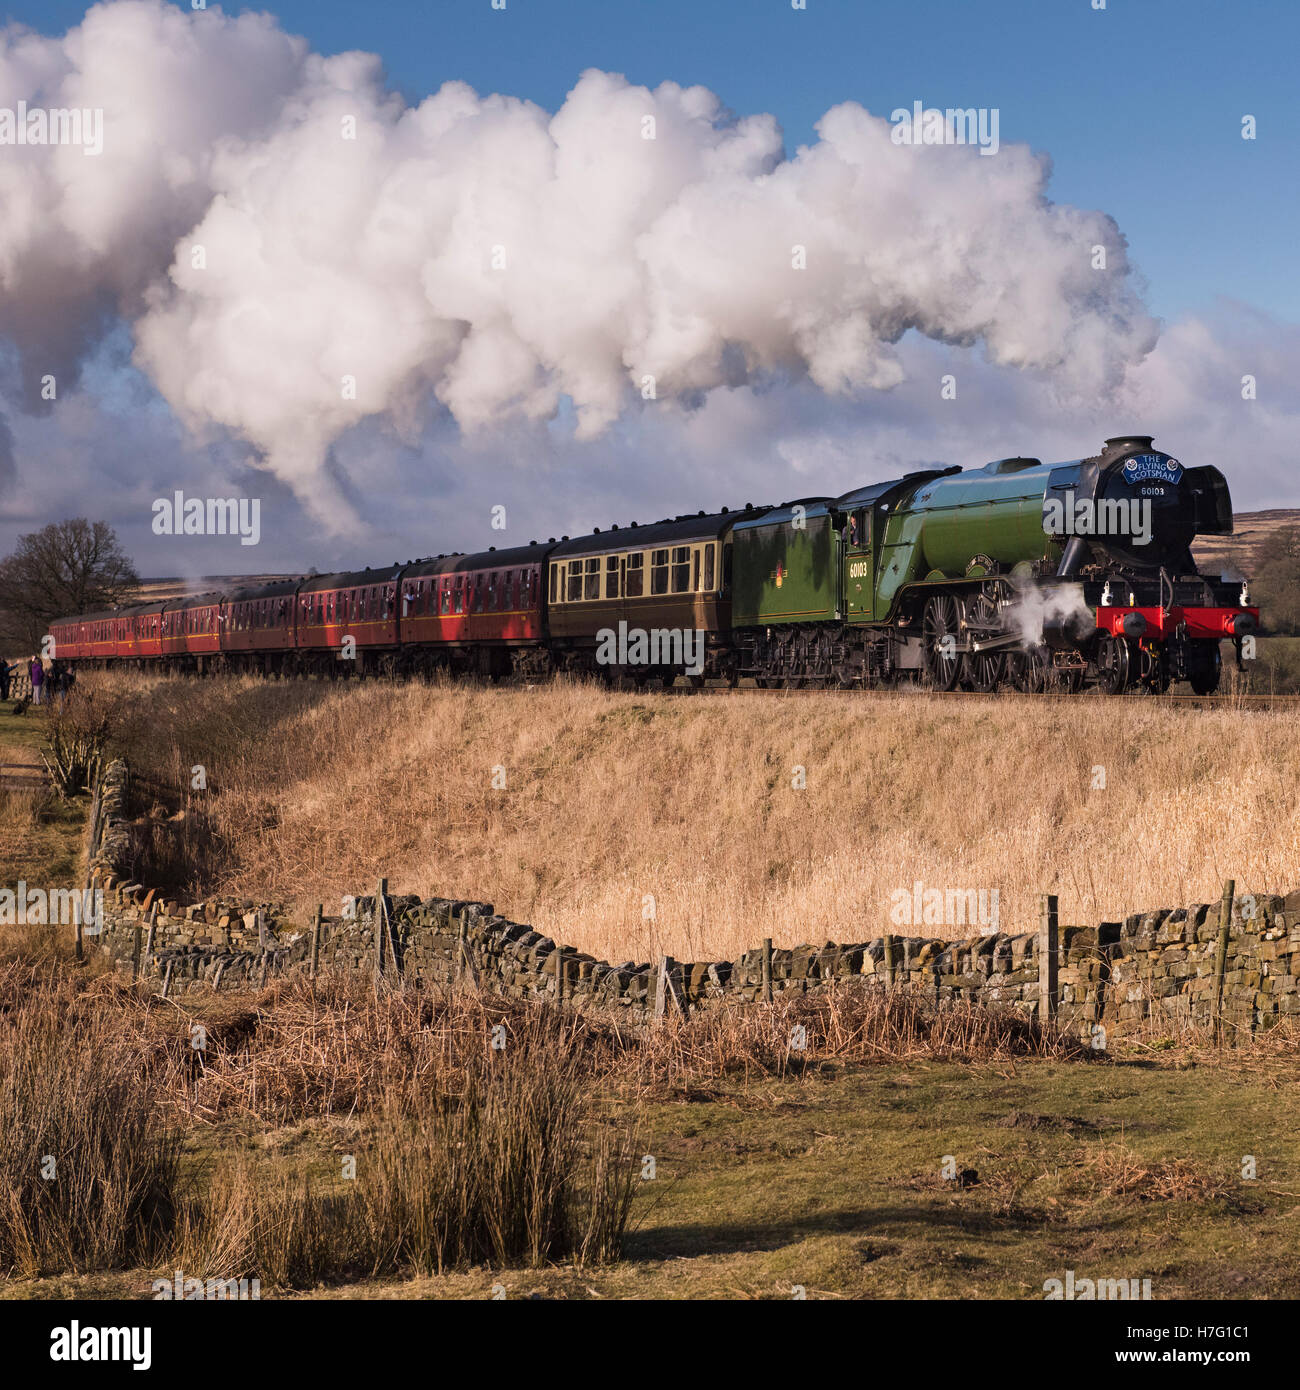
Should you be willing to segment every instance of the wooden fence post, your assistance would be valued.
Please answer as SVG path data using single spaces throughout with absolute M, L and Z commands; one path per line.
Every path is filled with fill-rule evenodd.
M 895 981 L 894 940 L 892 933 L 885 932 L 882 937 L 883 955 L 883 962 L 885 969 L 885 980 L 887 985 L 892 987 Z
M 557 1004 L 563 1004 L 565 993 L 565 953 L 562 947 L 557 946 L 554 953 L 556 964 L 556 998 Z
M 134 927 L 133 955 L 132 964 L 132 982 L 136 981 L 139 977 L 141 961 L 142 936 L 140 924 L 138 918 Z
M 1220 907 L 1219 930 L 1216 959 L 1213 1028 L 1213 1037 L 1216 1042 L 1221 1041 L 1222 1029 L 1222 1003 L 1230 936 L 1231 918 L 1235 893 L 1235 880 L 1227 880 L 1224 884 Z
M 762 993 L 764 1002 L 773 1002 L 772 958 L 772 938 L 764 938 L 762 945 Z
M 311 952 L 309 973 L 313 978 L 317 975 L 323 912 L 323 904 L 318 904 L 315 909 L 312 928 Z
M 465 972 L 466 956 L 465 931 L 465 921 L 464 914 L 457 914 L 453 908 L 450 915 L 456 926 L 457 945 L 454 978 L 458 981 L 462 979 Z
M 170 958 L 166 964 L 161 994 L 161 998 L 167 998 L 171 979 L 173 963 Z
M 654 1015 L 656 1022 L 662 1021 L 665 1013 L 666 1000 L 668 956 L 660 956 L 657 976 Z
M 83 894 L 82 896 L 73 898 L 73 912 L 75 932 L 75 959 L 79 964 L 84 960 L 83 945 L 82 917 L 85 898 Z
M 157 902 L 150 907 L 148 923 L 148 930 L 145 948 L 144 968 L 147 969 L 149 960 L 152 956 L 155 936 L 155 920 L 157 912 Z
M 1044 893 L 1040 898 L 1040 927 L 1038 943 L 1039 975 L 1039 995 L 1038 1016 L 1043 1024 L 1055 1019 L 1058 997 L 1059 939 L 1058 896 Z
M 375 978 L 377 984 L 382 978 L 385 967 L 384 944 L 384 934 L 382 920 L 387 889 L 387 879 L 380 876 L 377 887 L 372 918 L 372 922 L 375 939 Z

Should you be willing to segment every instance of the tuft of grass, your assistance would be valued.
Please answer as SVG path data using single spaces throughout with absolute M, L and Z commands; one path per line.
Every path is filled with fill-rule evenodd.
M 160 1253 L 173 1216 L 179 1178 L 179 1135 L 160 1120 L 157 1074 L 140 1062 L 109 1010 L 85 1006 L 85 995 L 35 968 L 9 967 L 7 984 L 25 986 L 20 1002 L 0 1015 L 0 1267 L 29 1276 L 60 1270 L 82 1272 L 150 1262 Z

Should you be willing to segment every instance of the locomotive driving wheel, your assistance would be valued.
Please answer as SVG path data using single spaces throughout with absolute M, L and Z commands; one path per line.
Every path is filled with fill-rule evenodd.
M 1131 667 L 1129 644 L 1125 638 L 1108 635 L 1100 642 L 1096 660 L 1098 671 L 1098 687 L 1104 694 L 1115 695 L 1123 693 L 1130 683 Z
M 953 690 L 961 677 L 964 664 L 962 656 L 955 649 L 960 637 L 960 611 L 957 599 L 951 594 L 939 594 L 929 599 L 924 610 L 922 632 L 923 660 L 927 681 L 934 688 L 944 692 Z
M 1046 691 L 1050 680 L 1051 670 L 1048 651 L 1043 645 L 1037 645 L 1010 653 L 1007 662 L 1008 675 L 1016 689 L 1024 693 L 1037 694 Z
M 988 693 L 995 692 L 1005 672 L 1005 653 L 1001 651 L 973 653 L 966 658 L 966 676 L 974 690 Z M 980 631 L 997 630 L 999 626 L 999 613 L 997 600 L 994 592 L 986 587 L 966 603 L 967 628 Z

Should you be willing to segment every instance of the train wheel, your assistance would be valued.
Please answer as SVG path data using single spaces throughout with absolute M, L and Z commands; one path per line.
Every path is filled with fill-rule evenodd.
M 1046 648 L 1037 646 L 1026 650 L 1009 653 L 1007 665 L 1009 677 L 1016 688 L 1024 693 L 1036 694 L 1041 693 L 1047 688 L 1050 671 Z
M 1059 687 L 1063 693 L 1072 694 L 1078 693 L 1083 687 L 1085 672 L 1082 667 L 1074 666 L 1058 670 L 1057 678 Z
M 960 612 L 956 598 L 945 593 L 931 597 L 924 610 L 922 635 L 923 656 L 926 678 L 931 687 L 941 691 L 951 691 L 957 684 L 962 674 L 963 663 L 961 655 L 955 650 L 959 637 Z
M 1097 660 L 1099 689 L 1105 694 L 1114 695 L 1123 693 L 1129 687 L 1131 671 L 1130 651 L 1128 642 L 1123 638 L 1107 635 L 1099 645 Z
M 967 673 L 970 683 L 975 690 L 987 693 L 995 692 L 1005 673 L 1005 654 L 1001 650 L 996 652 L 974 653 L 967 657 Z M 991 592 L 985 589 L 966 605 L 967 624 L 983 629 L 992 629 L 998 626 L 999 613 L 996 600 Z
M 1188 679 L 1195 695 L 1212 695 L 1218 690 L 1221 673 L 1221 654 L 1217 643 L 1207 644 L 1211 650 L 1203 656 L 1198 652 L 1198 658 L 1189 670 Z

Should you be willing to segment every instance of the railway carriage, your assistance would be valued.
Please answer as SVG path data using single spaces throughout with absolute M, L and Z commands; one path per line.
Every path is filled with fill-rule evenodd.
M 546 604 L 552 653 L 559 668 L 641 680 L 687 673 L 699 682 L 709 676 L 733 675 L 732 629 L 732 530 L 739 520 L 757 514 L 751 506 L 740 512 L 699 513 L 645 526 L 618 527 L 562 542 L 551 551 L 548 563 Z M 697 640 L 703 641 L 701 669 L 688 671 L 687 633 L 692 651 Z M 660 659 L 637 662 L 633 659 L 640 639 Z
M 397 578 L 403 567 L 394 565 L 383 568 L 318 576 L 296 583 L 297 618 L 294 667 L 338 677 L 354 668 L 359 675 L 378 670 L 393 673 L 397 670 L 398 632 Z M 341 662 L 351 651 L 355 666 Z
M 552 546 L 535 542 L 523 547 L 437 557 L 404 568 L 399 581 L 402 660 L 407 670 L 428 671 L 439 668 L 496 677 L 511 675 L 543 675 L 549 668 L 542 590 L 543 569 Z
M 174 668 L 202 673 L 220 653 L 222 594 L 209 592 L 186 599 L 169 602 L 164 606 L 162 617 L 162 654 Z
M 280 674 L 285 671 L 295 643 L 295 612 L 293 599 L 301 580 L 294 579 L 235 590 L 222 605 L 218 618 L 220 655 L 223 665 L 232 670 Z

